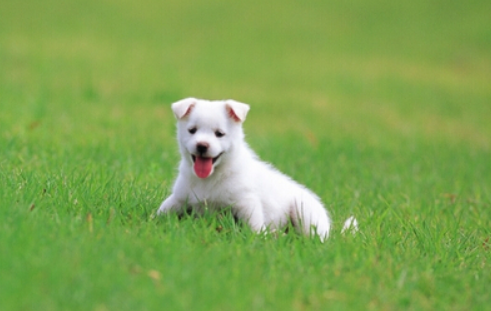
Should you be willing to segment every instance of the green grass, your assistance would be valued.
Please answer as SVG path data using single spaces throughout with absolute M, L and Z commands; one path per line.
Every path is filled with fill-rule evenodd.
M 266 2 L 194 1 L 20 1 L 2 1 L 0 14 L 0 309 L 7 310 L 483 310 L 491 304 L 491 121 L 491 29 L 489 1 L 342 1 L 272 1 Z M 154 213 L 171 188 L 179 158 L 174 135 L 174 120 L 169 106 L 173 101 L 190 96 L 214 99 L 233 98 L 253 106 L 244 125 L 248 141 L 260 156 L 319 194 L 336 223 L 332 236 L 325 244 L 292 233 L 278 237 L 254 235 L 247 227 L 236 225 L 229 215 L 208 215 L 200 219 L 154 218 Z M 359 219 L 360 231 L 356 236 L 339 234 L 342 222 L 353 213 Z

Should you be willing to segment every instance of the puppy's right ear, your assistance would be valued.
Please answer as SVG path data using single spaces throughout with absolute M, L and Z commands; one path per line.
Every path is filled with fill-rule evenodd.
M 197 100 L 198 99 L 192 98 L 187 98 L 176 102 L 171 105 L 172 109 L 177 119 L 181 119 L 185 117 L 189 114 L 196 104 Z
M 226 100 L 225 102 L 228 115 L 236 122 L 244 122 L 248 112 L 250 108 L 249 105 L 233 100 Z

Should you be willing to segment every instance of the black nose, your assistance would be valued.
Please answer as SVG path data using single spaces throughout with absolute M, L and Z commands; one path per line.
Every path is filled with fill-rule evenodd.
M 201 143 L 197 143 L 197 149 L 198 153 L 202 154 L 206 153 L 209 147 L 209 144 L 204 142 L 199 142 Z

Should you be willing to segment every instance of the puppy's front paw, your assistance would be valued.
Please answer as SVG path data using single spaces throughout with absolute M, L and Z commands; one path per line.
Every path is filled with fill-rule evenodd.
M 166 199 L 161 205 L 157 211 L 157 215 L 162 215 L 166 213 L 168 213 L 174 209 L 177 204 L 174 199 L 172 195 Z
M 168 209 L 164 208 L 166 207 L 162 205 L 158 208 L 157 213 L 158 217 L 159 216 L 166 213 Z

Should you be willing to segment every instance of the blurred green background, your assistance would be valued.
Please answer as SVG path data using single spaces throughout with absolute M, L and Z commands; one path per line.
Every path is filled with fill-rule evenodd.
M 66 124 L 92 112 L 70 113 L 75 110 L 94 110 L 113 115 L 126 111 L 122 107 L 143 111 L 153 105 L 162 106 L 181 98 L 191 96 L 214 99 L 234 98 L 251 104 L 261 127 L 254 125 L 250 131 L 286 130 L 282 124 L 277 129 L 270 118 L 287 120 L 291 131 L 307 130 L 312 124 L 325 126 L 326 135 L 339 138 L 353 137 L 362 141 L 385 142 L 389 139 L 410 139 L 416 135 L 452 142 L 467 142 L 483 148 L 489 148 L 490 127 L 487 119 L 490 114 L 491 42 L 490 3 L 486 1 L 419 1 L 405 2 L 383 1 L 264 1 L 241 2 L 215 1 L 5 1 L 0 8 L 0 85 L 3 124 L 10 124 L 27 112 L 59 115 L 68 109 Z M 35 102 L 38 98 L 47 99 L 44 105 Z M 167 113 L 168 108 L 163 106 L 161 114 Z M 109 108 L 91 108 L 102 105 Z

